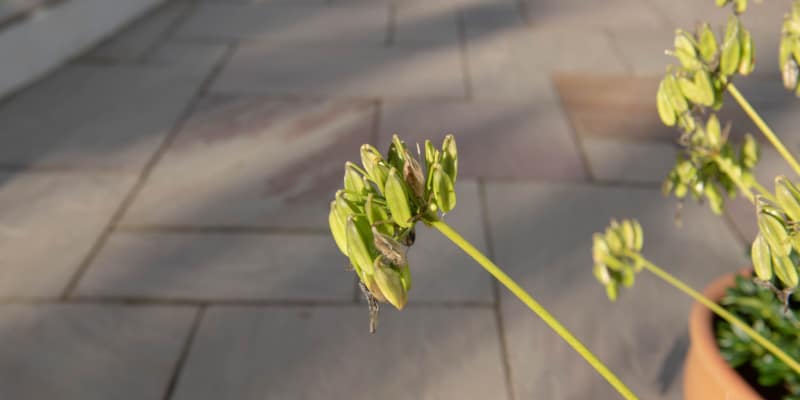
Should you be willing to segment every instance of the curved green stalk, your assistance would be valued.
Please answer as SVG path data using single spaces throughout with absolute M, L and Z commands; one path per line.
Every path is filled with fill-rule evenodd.
M 727 84 L 727 89 L 734 98 L 755 124 L 761 131 L 764 136 L 770 141 L 773 146 L 799 176 L 800 174 L 800 165 L 792 155 L 786 148 L 774 132 L 769 127 L 766 123 L 737 89 L 732 82 Z
M 727 164 L 717 156 L 714 159 L 717 165 L 734 183 L 748 200 L 755 205 L 755 197 L 750 188 L 742 179 L 741 175 L 738 174 L 738 171 L 731 170 Z M 760 195 L 775 203 L 776 201 L 775 197 L 754 178 L 753 178 L 751 183 L 754 188 L 758 191 Z
M 535 300 L 509 276 L 459 234 L 443 221 L 427 222 L 438 230 L 470 256 L 543 320 L 552 329 L 576 351 L 626 399 L 637 399 L 636 395 L 617 377 L 565 327 L 539 303 Z
M 710 309 L 717 315 L 731 324 L 741 329 L 749 336 L 775 356 L 786 364 L 797 373 L 800 374 L 800 363 L 788 355 L 773 343 L 761 335 L 734 315 L 719 305 L 660 268 L 639 254 L 634 252 L 627 252 L 627 255 L 634 259 L 646 269 L 684 293 L 693 298 Z

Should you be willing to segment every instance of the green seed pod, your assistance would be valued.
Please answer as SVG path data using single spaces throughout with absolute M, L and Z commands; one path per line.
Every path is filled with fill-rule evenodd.
M 369 224 L 382 233 L 390 236 L 394 234 L 394 227 L 389 216 L 386 205 L 381 204 L 377 204 L 375 195 L 369 194 L 365 203 L 365 213 L 368 220 Z
M 458 166 L 458 155 L 456 143 L 454 136 L 451 134 L 447 134 L 444 139 L 442 146 L 442 151 L 441 166 L 452 182 L 455 184 L 457 178 Z
M 373 169 L 377 162 L 383 161 L 383 158 L 379 151 L 373 146 L 369 144 L 363 144 L 360 149 L 360 154 L 363 168 L 364 168 L 370 178 L 374 180 Z
M 358 167 L 354 164 L 348 161 L 345 165 L 344 186 L 345 191 L 355 194 L 361 195 L 366 193 L 366 188 L 363 181 L 361 173 L 358 171 Z
M 751 134 L 746 134 L 740 151 L 740 162 L 743 167 L 747 169 L 752 169 L 757 163 L 759 159 L 760 147 L 758 143 Z
M 665 92 L 669 99 L 676 113 L 681 114 L 688 110 L 689 106 L 678 85 L 677 80 L 673 74 L 667 74 L 663 81 Z
M 722 52 L 720 60 L 720 70 L 722 74 L 726 76 L 731 75 L 736 72 L 740 64 L 741 50 L 741 45 L 739 37 L 739 29 L 740 27 L 738 18 L 734 16 L 731 16 L 728 21 L 725 37 L 722 48 Z
M 716 185 L 712 184 L 709 184 L 705 186 L 704 193 L 709 202 L 709 206 L 716 215 L 721 215 L 724 211 L 724 198 L 722 194 Z
M 761 235 L 758 235 L 752 244 L 751 255 L 755 273 L 758 278 L 765 281 L 769 281 L 772 276 L 772 264 L 771 260 L 772 258 L 768 243 L 764 239 Z
M 797 87 L 798 79 L 798 75 L 800 75 L 800 70 L 797 63 L 794 59 L 789 59 L 786 63 L 782 65 L 782 78 L 785 88 L 789 90 L 793 90 Z
M 432 165 L 436 162 L 438 150 L 434 146 L 430 140 L 425 140 L 425 153 L 426 171 L 431 171 Z
M 675 51 L 672 54 L 678 59 L 683 67 L 693 71 L 702 68 L 702 65 L 697 58 L 696 44 L 694 38 L 688 33 L 681 30 L 677 30 L 674 42 Z
M 784 35 L 781 39 L 779 49 L 779 65 L 783 70 L 783 66 L 793 57 L 794 43 L 795 42 L 791 37 Z
M 763 211 L 758 212 L 757 220 L 761 234 L 768 243 L 772 251 L 774 256 L 788 256 L 792 248 L 786 231 L 782 222 L 773 215 Z
M 604 235 L 596 232 L 593 236 L 593 244 L 592 253 L 594 264 L 602 263 L 603 258 L 609 254 L 609 248 L 605 240 Z
M 624 245 L 624 240 L 619 233 L 618 230 L 612 227 L 606 228 L 605 236 L 605 240 L 611 253 L 615 254 L 619 254 L 623 252 L 625 248 Z
M 755 66 L 755 52 L 753 40 L 750 32 L 743 28 L 742 27 L 740 40 L 742 45 L 741 54 L 741 58 L 738 70 L 739 74 L 746 76 L 754 70 Z
M 611 278 L 610 273 L 606 265 L 599 263 L 595 263 L 593 269 L 593 273 L 597 280 L 603 285 L 607 285 L 611 282 Z
M 722 136 L 720 122 L 715 114 L 711 114 L 707 122 L 705 132 L 708 145 L 713 149 L 717 150 L 721 147 L 722 143 Z
M 698 49 L 703 59 L 707 63 L 711 63 L 716 55 L 718 48 L 718 46 L 716 38 L 708 23 L 703 23 L 698 30 L 698 34 L 699 40 L 698 45 Z
M 393 135 L 388 154 L 388 166 L 396 168 L 398 171 L 402 171 L 405 163 L 405 155 L 407 152 L 407 148 L 404 142 L 396 135 Z
M 719 7 L 723 7 L 728 4 L 728 2 L 731 0 L 715 0 L 717 6 Z
M 386 297 L 384 296 L 373 275 L 363 277 L 362 281 L 371 293 L 378 301 L 383 302 L 387 302 Z
M 744 13 L 746 11 L 747 5 L 747 0 L 733 0 L 734 2 L 735 12 L 738 14 Z
M 774 273 L 786 288 L 795 288 L 798 284 L 798 275 L 797 270 L 789 256 L 777 256 L 773 254 L 773 265 Z
M 709 106 L 713 105 L 715 97 L 714 92 L 714 88 L 711 82 L 711 79 L 707 71 L 702 70 L 696 72 L 694 76 L 694 87 L 698 90 L 700 97 L 700 101 L 697 103 L 705 106 Z
M 394 166 L 389 172 L 386 182 L 384 192 L 387 204 L 393 220 L 398 225 L 404 228 L 412 227 L 413 223 L 412 219 L 413 215 L 411 206 L 404 181 L 400 177 Z
M 697 128 L 695 119 L 691 114 L 687 113 L 688 114 L 682 114 L 679 118 L 678 122 L 680 127 L 686 132 L 693 132 Z
M 374 227 L 372 227 L 372 232 L 374 241 L 374 245 L 378 252 L 383 258 L 382 262 L 397 267 L 408 264 L 407 257 L 407 250 L 409 249 L 391 236 L 381 233 Z
M 775 180 L 775 191 L 778 204 L 792 221 L 800 221 L 800 190 L 787 179 L 783 176 L 778 176 Z
M 435 164 L 433 174 L 433 191 L 435 200 L 438 207 L 445 213 L 451 211 L 456 206 L 456 195 L 454 185 L 450 178 L 439 164 Z
M 657 107 L 658 113 L 663 123 L 668 126 L 674 126 L 676 122 L 677 118 L 675 110 L 672 105 L 666 92 L 664 86 L 664 82 L 663 79 L 659 85 L 657 96 Z
M 366 218 L 361 216 L 349 216 L 346 225 L 346 233 L 348 254 L 353 265 L 367 275 L 373 275 L 373 262 L 374 256 L 377 256 L 373 243 L 372 233 Z
M 630 220 L 634 230 L 634 245 L 631 249 L 638 252 L 642 250 L 643 246 L 643 230 L 641 224 L 636 220 Z
M 711 107 L 717 112 L 723 106 L 724 102 L 724 96 L 726 87 L 722 83 L 720 79 L 712 79 L 712 83 L 714 87 L 714 102 Z
M 613 302 L 617 299 L 618 295 L 618 290 L 616 282 L 612 281 L 610 283 L 605 286 L 607 296 L 609 300 Z
M 375 281 L 388 302 L 400 310 L 404 308 L 408 301 L 407 294 L 402 281 L 400 272 L 382 263 L 380 256 L 374 259 L 374 275 Z
M 401 282 L 405 291 L 407 292 L 410 291 L 411 287 L 411 282 L 412 284 L 410 270 L 408 264 L 407 264 L 399 268 L 398 269 L 400 274 Z
M 404 180 L 419 203 L 422 203 L 425 193 L 425 181 L 421 167 L 416 159 L 412 157 L 406 151 L 404 164 L 402 172 Z
M 701 90 L 697 88 L 697 87 L 693 82 L 686 78 L 680 77 L 678 80 L 678 85 L 681 89 L 681 93 L 683 93 L 683 96 L 693 103 L 698 104 L 702 104 L 702 101 L 705 100 L 704 95 Z
M 635 233 L 632 222 L 626 219 L 622 221 L 620 228 L 621 236 L 623 237 L 625 246 L 628 249 L 633 249 L 635 246 Z
M 633 269 L 629 268 L 621 271 L 621 282 L 623 286 L 628 287 L 632 287 L 635 281 L 635 272 Z
M 347 257 L 347 240 L 345 227 L 346 219 L 342 220 L 337 212 L 336 202 L 332 201 L 330 206 L 329 219 L 329 226 L 334 239 L 340 251 Z

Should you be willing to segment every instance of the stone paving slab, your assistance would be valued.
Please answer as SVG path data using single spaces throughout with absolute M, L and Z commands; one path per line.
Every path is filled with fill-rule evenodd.
M 182 16 L 190 10 L 191 4 L 186 0 L 171 0 L 150 14 L 132 24 L 119 33 L 95 48 L 86 55 L 82 60 L 94 60 L 124 62 L 139 61 L 145 58 L 152 49 L 160 44 L 169 31 L 179 24 Z
M 174 46 L 168 49 L 171 55 L 159 56 L 159 65 L 137 66 L 108 66 L 68 65 L 41 82 L 15 96 L 0 106 L 0 163 L 25 166 L 64 167 L 99 167 L 117 169 L 139 169 L 144 165 L 173 127 L 215 62 L 222 54 L 222 48 L 215 46 Z M 179 56 L 184 58 L 180 61 L 170 62 Z
M 251 39 L 291 45 L 382 45 L 386 41 L 389 19 L 389 9 L 384 6 L 367 7 L 363 6 L 354 7 L 340 6 L 335 7 L 307 5 L 270 4 L 200 3 L 178 31 L 177 36 L 183 38 L 215 39 L 224 40 Z
M 213 86 L 214 91 L 241 93 L 259 93 L 273 95 L 288 95 L 369 98 L 381 97 L 388 98 L 465 99 L 466 95 L 460 49 L 456 47 L 439 48 L 435 46 L 357 47 L 296 47 L 257 45 L 246 45 L 238 48 Z
M 410 302 L 477 302 L 490 303 L 494 301 L 492 289 L 492 278 L 476 262 L 450 241 L 437 231 L 419 223 L 416 229 L 416 244 L 411 247 L 408 254 L 413 283 L 409 296 Z M 445 216 L 444 220 L 466 238 L 477 248 L 486 254 L 488 250 L 486 243 L 486 234 L 483 224 L 484 220 L 480 202 L 478 185 L 474 182 L 459 179 L 456 186 L 458 196 L 456 208 Z
M 675 162 L 678 151 L 677 146 L 659 142 L 654 142 L 612 139 L 604 138 L 584 138 L 581 143 L 586 155 L 589 167 L 595 179 L 601 181 L 636 183 L 662 183 Z
M 60 296 L 121 203 L 124 197 L 135 181 L 133 176 L 125 175 L 48 174 L 40 173 L 2 173 L 0 177 L 0 297 L 56 297 Z
M 388 102 L 382 108 L 378 142 L 381 150 L 388 148 L 392 134 L 396 133 L 409 143 L 423 142 L 430 138 L 438 147 L 446 134 L 454 133 L 459 147 L 460 165 L 459 175 L 467 177 L 488 178 L 533 178 L 579 180 L 585 179 L 585 170 L 569 127 L 557 99 L 553 96 L 550 103 L 547 98 L 541 98 L 537 101 L 496 103 Z
M 345 272 L 346 262 L 328 235 L 273 234 L 265 235 L 250 234 L 172 233 L 131 233 L 119 232 L 112 236 L 80 282 L 77 293 L 88 296 L 204 300 L 274 300 L 347 301 L 353 299 L 353 275 Z
M 230 399 L 349 399 L 404 398 L 424 400 L 441 399 L 507 399 L 494 314 L 488 309 L 433 308 L 408 308 L 400 313 L 382 309 L 378 331 L 374 336 L 368 333 L 366 307 L 286 308 L 211 307 L 205 316 L 178 384 L 174 400 Z
M 467 48 L 469 71 L 475 99 L 510 100 L 536 100 L 543 97 L 547 99 L 551 98 L 552 84 L 547 78 L 551 73 L 560 72 L 590 71 L 596 75 L 625 73 L 626 68 L 614 51 L 609 36 L 578 30 L 561 31 L 555 30 L 532 30 L 518 31 L 514 30 L 502 35 L 493 36 L 479 40 L 469 40 Z M 574 51 L 578 48 L 585 50 L 580 52 Z
M 393 42 L 399 44 L 432 43 L 443 46 L 459 46 L 459 31 L 456 11 L 448 7 L 443 7 L 434 3 L 413 3 L 408 5 L 396 7 Z
M 662 26 L 664 22 L 655 9 L 649 5 L 649 1 L 633 0 L 526 0 L 527 10 L 533 28 L 553 28 L 561 30 L 584 29 L 651 29 Z
M 628 72 L 636 76 L 648 77 L 663 76 L 666 70 L 667 65 L 677 64 L 677 59 L 663 52 L 674 47 L 675 27 L 661 29 L 635 30 L 621 30 L 611 31 L 609 34 L 613 41 L 615 48 L 628 68 Z
M 114 399 L 161 400 L 163 396 L 195 314 L 193 309 L 184 307 L 53 304 L 39 305 L 0 305 L 0 332 L 4 345 L 0 351 L 0 397 L 7 399 L 39 399 L 94 400 Z
M 487 185 L 489 217 L 497 261 L 586 344 L 642 398 L 682 398 L 680 371 L 687 342 L 685 329 L 691 299 L 645 272 L 640 274 L 634 287 L 623 292 L 615 304 L 610 303 L 591 272 L 591 233 L 604 229 L 611 216 L 639 218 L 644 228 L 644 255 L 699 290 L 719 274 L 739 269 L 747 263 L 743 247 L 722 220 L 703 207 L 687 204 L 683 209 L 684 227 L 678 230 L 673 223 L 676 202 L 662 197 L 659 190 L 607 188 L 586 185 L 498 183 Z M 502 310 L 516 398 L 617 398 L 612 389 L 560 339 L 510 295 L 503 291 Z
M 525 29 L 526 22 L 520 10 L 520 5 L 515 2 L 510 2 L 496 1 L 496 2 L 485 4 L 475 4 L 460 10 L 466 38 L 473 41 L 483 40 L 496 36 L 504 35 L 514 31 Z
M 257 97 L 213 96 L 206 99 L 187 122 L 155 169 L 123 220 L 124 225 L 146 225 L 239 226 L 309 228 L 327 229 L 329 204 L 336 190 L 341 187 L 345 160 L 360 160 L 359 149 L 361 144 L 370 142 L 376 110 L 375 102 L 368 101 L 283 100 Z

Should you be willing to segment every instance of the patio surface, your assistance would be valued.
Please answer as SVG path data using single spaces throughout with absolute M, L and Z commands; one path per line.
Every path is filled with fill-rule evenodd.
M 410 254 L 414 283 L 408 308 L 400 313 L 383 306 L 377 335 L 368 334 L 367 310 L 327 228 L 328 203 L 341 180 L 345 160 L 358 160 L 358 146 L 369 141 L 384 150 L 394 132 L 411 142 L 455 133 L 461 157 L 458 206 L 446 219 L 516 278 L 644 399 L 681 399 L 682 364 L 688 343 L 686 321 L 691 300 L 646 273 L 612 305 L 591 273 L 590 237 L 613 217 L 638 217 L 645 228 L 645 255 L 699 289 L 720 274 L 746 266 L 745 246 L 754 229 L 748 206 L 734 201 L 726 218 L 715 217 L 706 207 L 686 203 L 682 229 L 674 226 L 675 200 L 661 196 L 660 183 L 676 155 L 676 133 L 661 126 L 655 111 L 655 92 L 676 27 L 692 28 L 696 14 L 720 24 L 728 14 L 708 0 L 341 0 L 200 0 L 172 1 L 30 87 L 0 101 L 0 383 L 0 399 L 126 400 L 283 399 L 614 399 L 617 394 L 557 336 L 442 236 L 421 226 Z M 789 2 L 772 1 L 751 7 L 744 19 L 755 34 L 759 66 L 740 86 L 794 151 L 800 150 L 798 101 L 781 89 L 776 65 L 779 24 Z M 758 172 L 770 182 L 781 162 L 768 150 Z M 726 114 L 738 131 L 753 130 L 729 98 Z

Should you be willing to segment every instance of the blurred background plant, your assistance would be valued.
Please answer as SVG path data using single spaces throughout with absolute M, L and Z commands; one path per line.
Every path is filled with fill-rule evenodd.
M 708 204 L 715 214 L 722 215 L 725 209 L 725 199 L 740 194 L 751 202 L 758 222 L 759 232 L 750 249 L 755 275 L 753 279 L 738 278 L 736 285 L 718 305 L 641 255 L 641 242 L 632 247 L 626 237 L 625 224 L 639 227 L 636 221 L 613 222 L 604 234 L 595 234 L 593 251 L 594 273 L 612 301 L 617 298 L 619 286 L 632 286 L 636 273 L 647 270 L 711 309 L 719 318 L 716 327 L 716 336 L 723 355 L 733 367 L 743 367 L 755 372 L 757 384 L 769 387 L 778 386 L 783 399 L 798 399 L 800 376 L 800 327 L 792 297 L 798 285 L 798 265 L 800 261 L 800 190 L 789 178 L 777 176 L 773 192 L 757 181 L 753 171 L 759 159 L 759 144 L 752 135 L 746 134 L 739 145 L 729 142 L 731 123 L 722 124 L 716 114 L 724 105 L 724 92 L 729 93 L 793 170 L 800 176 L 800 164 L 732 82 L 735 77 L 748 75 L 755 69 L 755 50 L 751 33 L 742 25 L 738 15 L 747 10 L 747 0 L 716 0 L 719 7 L 731 6 L 732 12 L 722 35 L 717 37 L 708 23 L 700 23 L 694 32 L 677 29 L 673 49 L 666 52 L 678 59 L 678 65 L 669 65 L 657 91 L 656 102 L 659 115 L 664 125 L 677 127 L 681 133 L 679 140 L 682 150 L 663 184 L 664 194 L 672 194 L 681 201 L 688 197 Z M 781 42 L 778 56 L 784 86 L 799 96 L 800 52 L 800 0 L 794 0 L 783 21 Z

